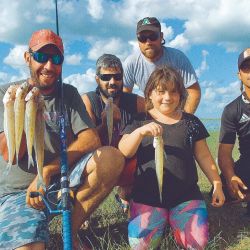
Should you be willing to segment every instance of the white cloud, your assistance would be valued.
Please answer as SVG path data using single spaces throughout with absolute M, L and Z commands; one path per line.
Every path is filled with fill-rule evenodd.
M 199 115 L 201 113 L 200 117 L 217 117 L 214 115 L 220 115 L 224 107 L 238 96 L 240 95 L 240 83 L 237 79 L 237 81 L 231 82 L 228 86 L 224 87 L 216 87 L 216 85 L 220 85 L 213 82 L 211 83 L 201 83 L 201 86 L 209 86 L 207 87 L 203 87 L 202 90 L 202 95 L 201 102 L 199 106 L 198 111 Z M 201 110 L 202 107 L 202 112 Z
M 187 49 L 193 44 L 217 44 L 225 47 L 227 51 L 238 51 L 245 47 L 249 44 L 250 35 L 249 31 L 250 27 L 250 17 L 249 13 L 250 7 L 248 0 L 221 0 L 215 1 L 205 0 L 201 1 L 195 0 L 154 0 L 125 0 L 121 1 L 85 0 L 70 0 L 72 1 L 58 0 L 59 24 L 60 30 L 65 41 L 71 40 L 73 38 L 79 39 L 91 37 L 96 38 L 96 40 L 104 39 L 110 39 L 110 37 L 116 37 L 121 39 L 125 42 L 135 38 L 136 23 L 141 18 L 147 16 L 156 16 L 161 21 L 166 40 L 173 46 L 178 48 Z M 50 28 L 55 30 L 55 1 L 51 0 L 39 0 L 36 5 L 30 0 L 15 1 L 1 0 L 0 3 L 1 14 L 0 19 L 0 41 L 8 42 L 16 44 L 26 44 L 32 31 L 45 27 Z M 178 34 L 173 37 L 174 31 L 169 27 L 164 24 L 166 18 L 183 20 L 183 32 Z M 22 36 L 20 36 L 20 28 L 22 32 Z
M 83 57 L 81 54 L 75 54 L 71 55 L 67 55 L 65 58 L 65 63 L 69 65 L 80 65 L 81 63 L 81 61 Z
M 1 84 L 6 83 L 7 83 L 7 82 L 9 79 L 9 77 L 7 73 L 5 72 L 0 72 L 0 84 L 3 83 Z
M 198 78 L 202 75 L 203 72 L 209 69 L 209 67 L 207 63 L 207 60 L 206 59 L 209 54 L 209 52 L 205 50 L 202 50 L 202 61 L 200 66 L 196 69 L 196 73 Z
M 215 93 L 213 88 L 207 88 L 206 87 L 205 92 L 203 96 L 204 101 L 208 101 L 209 102 L 214 101 L 215 97 L 216 97 L 216 93 Z
M 113 54 L 120 58 L 122 61 L 128 54 L 128 49 L 127 44 L 122 41 L 121 39 L 115 38 L 109 38 L 111 39 L 106 39 L 100 40 L 95 42 L 92 47 L 89 51 L 88 54 L 88 58 L 92 60 L 95 60 L 100 56 L 105 53 L 108 53 Z
M 106 1 L 100 0 L 58 0 L 59 29 L 65 45 L 65 64 L 76 65 L 81 64 L 85 69 L 93 67 L 93 62 L 104 53 L 111 53 L 116 55 L 122 60 L 131 52 L 138 49 L 136 38 L 136 25 L 138 20 L 146 16 L 156 16 L 160 20 L 167 45 L 186 51 L 194 45 L 199 45 L 202 51 L 203 45 L 219 45 L 223 52 L 239 52 L 249 45 L 250 35 L 250 6 L 248 0 L 220 0 L 216 1 L 206 0 L 128 0 L 116 1 L 110 0 Z M 18 77 L 25 77 L 28 73 L 28 68 L 22 62 L 22 56 L 19 52 L 18 46 L 27 45 L 32 32 L 38 29 L 47 28 L 55 30 L 56 26 L 55 17 L 55 0 L 37 0 L 35 5 L 32 0 L 14 1 L 0 0 L 1 13 L 0 18 L 0 41 L 14 49 L 8 55 L 4 54 L 4 64 L 1 69 L 0 80 L 16 79 Z M 211 113 L 211 104 L 207 101 L 213 99 L 214 105 L 220 107 L 238 94 L 234 85 L 235 94 L 227 88 L 217 87 L 218 83 L 210 78 L 209 82 L 203 78 L 201 83 L 203 94 L 200 107 Z M 206 46 L 206 49 L 210 51 L 209 58 L 207 53 L 202 55 L 202 59 L 197 68 L 197 75 L 203 77 L 207 71 L 213 69 L 208 64 L 209 59 L 216 55 Z M 71 75 L 69 79 L 78 81 L 81 89 L 80 81 L 84 81 L 85 89 L 88 84 L 93 87 L 94 78 L 90 79 L 92 74 L 88 72 L 84 74 Z M 11 74 L 7 71 L 6 67 L 11 67 L 15 69 Z M 75 41 L 81 45 L 71 48 Z M 177 28 L 173 23 L 177 20 Z M 68 51 L 73 53 L 67 56 Z
M 86 93 L 86 92 L 95 90 L 95 89 L 97 85 L 95 81 L 95 70 L 91 68 L 87 70 L 85 74 L 74 74 L 67 77 L 63 80 L 63 82 L 71 84 L 77 88 L 79 93 L 81 94 Z
M 28 71 L 22 70 L 24 71 L 20 70 L 17 74 L 13 75 L 14 74 L 9 74 L 5 72 L 0 72 L 0 85 L 12 82 L 19 81 L 19 80 L 28 78 Z
M 188 39 L 182 34 L 177 35 L 173 40 L 171 40 L 168 44 L 168 46 L 180 49 L 185 51 L 185 50 L 189 49 L 190 45 Z
M 103 8 L 102 7 L 102 2 L 104 1 L 100 0 L 88 0 L 88 4 L 87 8 L 89 13 L 93 18 L 99 20 L 97 19 L 102 19 L 104 12 Z
M 0 72 L 0 84 L 3 84 L 8 82 L 12 82 L 27 78 L 29 74 L 29 69 L 25 63 L 24 58 L 24 53 L 27 49 L 27 46 L 18 45 L 11 49 L 10 48 L 9 54 L 3 59 L 3 63 L 9 67 L 11 67 L 15 73 L 11 73 L 5 72 L 4 71 Z
M 174 35 L 174 31 L 172 27 L 170 26 L 167 27 L 165 23 L 161 23 L 161 30 L 163 33 L 165 41 L 168 42 L 172 39 Z
M 36 20 L 37 23 L 42 24 L 48 22 L 50 19 L 46 16 L 42 15 L 38 15 L 35 20 Z
M 23 68 L 25 65 L 24 57 L 24 53 L 27 49 L 27 46 L 18 45 L 11 49 L 9 54 L 4 58 L 3 62 L 8 65 L 16 69 Z

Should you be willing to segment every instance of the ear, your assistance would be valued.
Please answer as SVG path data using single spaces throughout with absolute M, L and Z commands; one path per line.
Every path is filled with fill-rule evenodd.
M 95 79 L 98 85 L 100 82 L 100 80 L 98 76 L 96 74 Z
M 240 71 L 237 73 L 239 80 L 243 80 L 241 79 L 241 75 Z
M 29 52 L 27 50 L 24 54 L 24 58 L 27 65 L 29 66 L 31 58 L 31 56 Z
M 151 99 L 152 101 L 152 92 L 154 91 L 151 91 L 148 96 L 150 101 Z
M 161 32 L 160 35 L 161 39 L 163 39 L 163 32 Z

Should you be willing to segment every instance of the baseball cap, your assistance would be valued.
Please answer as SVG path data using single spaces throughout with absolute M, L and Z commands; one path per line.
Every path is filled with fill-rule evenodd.
M 37 51 L 43 47 L 50 44 L 55 45 L 61 53 L 63 56 L 64 52 L 64 49 L 62 39 L 51 30 L 47 29 L 41 29 L 43 30 L 36 31 L 33 33 L 29 42 L 29 48 L 33 50 L 33 51 Z
M 141 32 L 142 31 L 147 30 L 155 32 L 160 32 L 161 30 L 161 25 L 157 18 L 153 17 L 146 17 L 142 19 L 137 23 L 137 34 Z
M 249 59 L 250 59 L 250 48 L 248 48 L 243 51 L 241 53 L 238 58 L 238 68 L 240 69 L 241 66 L 243 62 Z

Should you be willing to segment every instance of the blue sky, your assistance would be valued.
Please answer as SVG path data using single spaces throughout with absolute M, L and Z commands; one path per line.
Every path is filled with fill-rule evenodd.
M 240 52 L 245 48 L 250 46 L 250 5 L 248 0 L 219 0 L 215 1 L 207 0 L 95 0 L 58 0 L 59 22 L 59 30 L 65 46 L 65 62 L 63 68 L 63 76 L 64 82 L 68 82 L 77 87 L 80 93 L 95 89 L 96 85 L 94 80 L 96 59 L 104 53 L 111 53 L 117 55 L 122 61 L 131 53 L 138 48 L 135 33 L 137 21 L 146 16 L 155 16 L 160 20 L 167 46 L 175 47 L 183 51 L 188 57 L 196 70 L 202 90 L 202 99 L 196 114 L 202 118 L 216 118 L 220 116 L 224 106 L 240 94 L 239 88 L 240 84 L 237 77 L 237 59 Z M 22 79 L 27 77 L 29 73 L 28 68 L 24 63 L 23 54 L 26 49 L 30 37 L 33 31 L 44 28 L 56 30 L 55 17 L 55 7 L 54 0 L 22 0 L 16 1 L 0 0 L 1 15 L 0 20 L 0 84 Z

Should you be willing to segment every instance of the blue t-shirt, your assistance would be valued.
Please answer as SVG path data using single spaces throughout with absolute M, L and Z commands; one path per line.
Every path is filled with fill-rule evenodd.
M 184 53 L 179 50 L 173 48 L 167 47 L 163 47 L 163 55 L 157 61 L 153 62 L 148 61 L 143 54 L 139 51 L 127 57 L 123 64 L 124 72 L 124 87 L 133 88 L 135 83 L 141 91 L 144 91 L 147 82 L 149 77 L 154 70 L 157 66 L 166 65 L 170 66 L 177 70 L 181 75 L 184 81 L 184 85 L 186 88 L 192 85 L 198 81 L 195 71 L 189 60 Z

